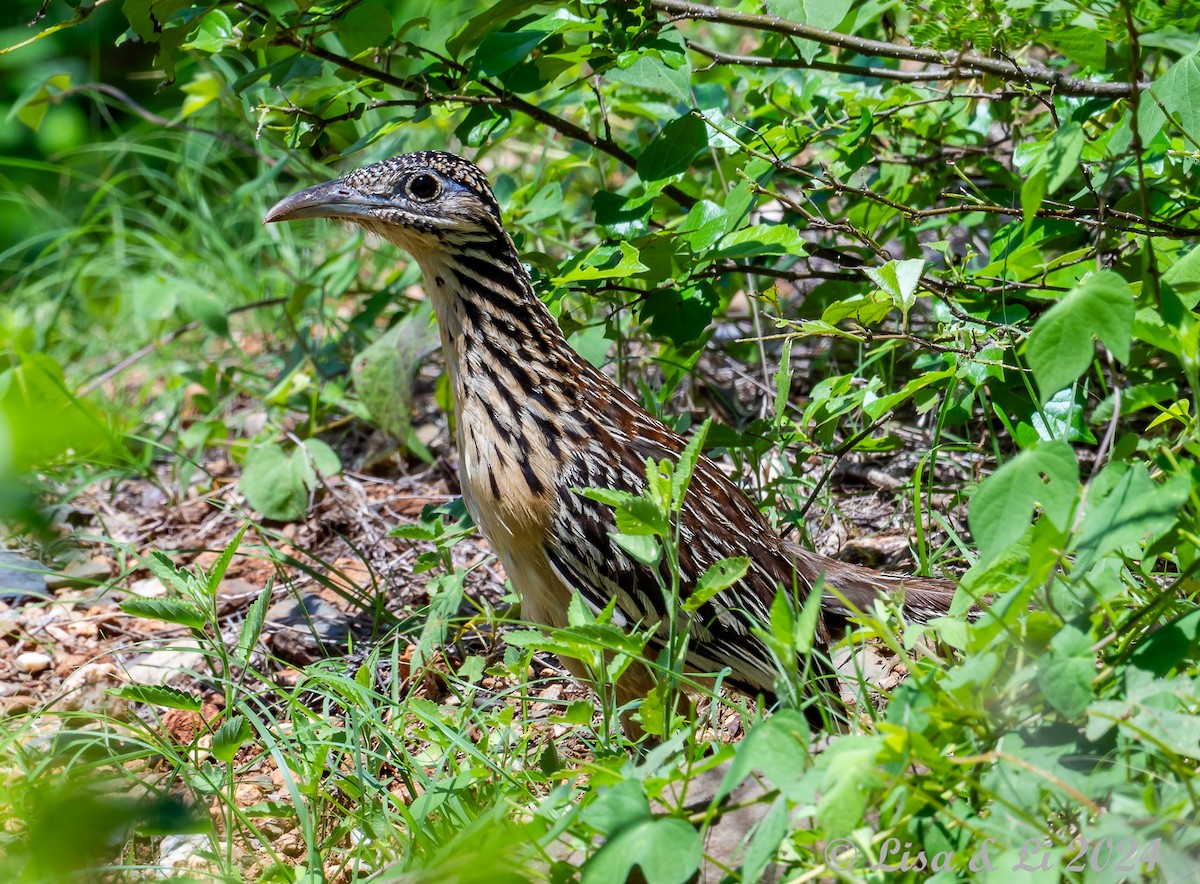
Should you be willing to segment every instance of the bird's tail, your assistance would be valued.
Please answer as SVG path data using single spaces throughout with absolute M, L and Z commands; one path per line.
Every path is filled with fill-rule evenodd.
M 848 616 L 861 611 L 870 611 L 878 599 L 898 601 L 905 618 L 913 622 L 923 622 L 947 614 L 956 591 L 956 584 L 949 580 L 883 573 L 816 554 L 797 545 L 791 545 L 799 574 L 810 585 L 815 585 L 822 579 L 825 590 L 823 610 L 834 615 Z

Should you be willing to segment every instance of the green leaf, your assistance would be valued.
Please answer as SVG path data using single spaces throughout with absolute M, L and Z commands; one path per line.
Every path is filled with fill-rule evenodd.
M 584 488 L 571 490 L 587 498 L 612 507 L 617 520 L 617 529 L 625 534 L 638 535 L 664 535 L 670 525 L 667 518 L 667 513 L 651 500 L 639 494 L 634 494 L 612 488 Z
M 104 455 L 117 456 L 119 450 L 104 419 L 89 405 L 75 396 L 66 386 L 61 365 L 53 358 L 37 352 L 22 355 L 19 365 L 0 371 L 0 426 L 7 425 L 8 459 L 15 468 L 24 470 L 51 462 L 71 451 L 76 458 Z M 5 355 L 3 365 L 7 366 L 9 357 Z
M 1165 482 L 1155 483 L 1143 463 L 1114 463 L 1105 468 L 1096 479 L 1089 490 L 1088 505 L 1072 548 L 1078 555 L 1077 568 L 1086 569 L 1099 558 L 1114 550 L 1126 548 L 1137 557 L 1136 545 L 1148 535 L 1157 535 L 1167 530 L 1178 521 L 1191 492 L 1191 483 L 1187 475 L 1177 475 Z
M 637 865 L 641 871 L 640 878 L 649 884 L 686 884 L 699 868 L 703 847 L 698 831 L 684 819 L 666 818 L 643 818 L 618 830 L 582 867 L 581 884 L 605 884 L 629 880 L 632 868 Z
M 1038 385 L 1042 402 L 1046 402 L 1057 392 L 1075 381 L 1089 367 L 1094 349 L 1091 336 L 1096 335 L 1121 362 L 1128 362 L 1133 329 L 1134 307 L 1132 293 L 1127 282 L 1113 271 L 1102 271 L 1089 277 L 1039 318 L 1027 340 L 1026 355 Z
M 405 317 L 357 355 L 351 363 L 351 373 L 356 393 L 365 406 L 376 425 L 402 446 L 408 439 L 413 408 L 413 381 L 421 361 L 439 345 L 437 332 L 431 321 L 431 303 L 426 299 L 413 313 Z
M 1193 143 L 1200 140 L 1200 106 L 1195 99 L 1200 93 L 1200 51 L 1195 51 L 1178 61 L 1161 77 L 1151 85 L 1149 92 L 1163 107 L 1189 136 Z M 1141 131 L 1142 138 L 1147 143 L 1154 133 Z M 1154 105 L 1153 101 L 1143 103 Z
M 1092 682 L 1097 673 L 1096 660 L 1090 636 L 1073 626 L 1067 624 L 1051 641 L 1051 652 L 1038 659 L 1038 684 L 1050 705 L 1069 718 L 1080 716 L 1095 698 Z
M 1178 60 L 1148 88 L 1149 100 L 1140 101 L 1136 119 L 1127 112 L 1115 133 L 1107 140 L 1106 155 L 1115 158 L 1131 148 L 1134 122 L 1143 145 L 1149 145 L 1159 137 L 1170 114 L 1193 142 L 1200 140 L 1200 111 L 1196 107 L 1194 97 L 1200 87 L 1200 51 L 1196 51 Z
M 672 471 L 671 480 L 671 498 L 676 508 L 680 506 L 689 487 L 702 451 L 703 446 L 712 422 L 712 418 L 707 418 L 689 439 Z
M 865 268 L 865 273 L 906 315 L 915 303 L 918 284 L 927 263 L 921 259 L 907 259 L 899 261 L 891 261 L 878 268 Z
M 640 313 L 641 321 L 649 321 L 649 332 L 656 337 L 668 339 L 677 346 L 683 346 L 697 340 L 707 329 L 720 302 L 719 294 L 709 282 L 701 282 L 684 288 L 663 287 L 650 292 L 643 302 Z
M 639 260 L 639 251 L 629 243 L 623 241 L 614 245 L 605 245 L 595 247 L 583 255 L 568 262 L 566 271 L 551 281 L 557 285 L 580 281 L 590 281 L 615 278 L 627 278 L 650 269 Z
M 1152 734 L 1161 741 L 1166 750 L 1191 759 L 1200 759 L 1200 717 L 1191 710 L 1179 711 L 1148 706 L 1141 706 L 1130 721 L 1131 731 L 1136 734 L 1143 733 Z
M 1037 211 L 1041 206 L 1047 191 L 1047 174 L 1045 168 L 1036 168 L 1024 181 L 1021 188 L 1020 196 L 1023 218 L 1027 226 L 1035 220 Z
M 595 792 L 594 798 L 583 810 L 581 814 L 582 820 L 605 836 L 610 836 L 633 823 L 652 818 L 648 800 L 641 783 L 633 778 L 622 780 L 611 786 L 598 788 Z
M 853 6 L 853 0 L 783 0 L 772 3 L 772 10 L 780 16 L 824 30 L 830 30 L 839 25 Z
M 807 255 L 807 244 L 799 230 L 785 224 L 757 224 L 733 232 L 721 241 L 719 247 L 703 256 L 707 259 L 729 258 L 736 259 L 755 256 L 788 254 L 799 256 Z
M 220 583 L 224 577 L 240 544 L 250 524 L 246 522 L 234 537 L 228 542 L 218 558 L 214 563 L 206 582 L 206 588 L 210 596 L 215 595 Z
M 695 588 L 683 603 L 684 610 L 693 614 L 706 602 L 720 592 L 741 580 L 748 572 L 750 561 L 748 557 L 732 557 L 717 561 L 709 566 L 697 582 Z
M 639 497 L 629 492 L 614 489 L 588 488 L 586 489 L 572 489 L 574 493 L 580 494 L 586 498 L 600 502 L 615 508 L 624 505 Z
M 352 6 L 342 17 L 337 30 L 337 34 L 348 54 L 353 57 L 370 49 L 377 49 L 384 46 L 391 40 L 393 32 L 393 19 L 388 6 L 378 0 L 365 0 Z
M 793 645 L 796 621 L 790 594 L 781 588 L 774 597 L 769 613 L 769 621 L 770 633 L 780 647 L 790 652 Z
M 832 30 L 839 25 L 853 6 L 853 0 L 773 0 L 770 9 L 775 15 L 825 30 Z M 822 45 L 813 40 L 799 39 L 794 41 L 802 58 L 809 63 L 822 51 Z
M 719 801 L 732 792 L 754 770 L 758 770 L 774 785 L 790 797 L 797 797 L 797 788 L 810 763 L 807 759 L 807 750 L 810 727 L 801 711 L 786 708 L 779 710 L 768 719 L 755 725 L 741 742 L 736 746 L 734 759 L 730 762 L 714 800 Z
M 446 46 L 452 55 L 458 56 L 466 49 L 477 46 L 496 26 L 502 26 L 532 7 L 539 5 L 539 0 L 498 0 L 476 14 L 469 17 L 456 34 L 447 41 Z
M 205 615 L 196 605 L 183 599 L 173 598 L 130 598 L 120 602 L 120 609 L 129 615 L 148 619 L 156 619 L 196 629 L 202 628 L 207 622 Z
M 511 121 L 511 113 L 506 109 L 498 109 L 490 105 L 479 105 L 470 109 L 455 129 L 455 134 L 466 146 L 479 147 L 487 143 L 489 139 L 497 136 L 505 130 Z
M 538 630 L 516 630 L 505 635 L 505 642 L 515 647 L 542 649 L 558 655 L 583 660 L 593 659 L 598 651 L 636 656 L 644 652 L 644 640 L 610 623 L 580 623 L 575 615 L 578 610 L 572 612 L 572 625 L 549 633 Z M 572 606 L 579 600 L 578 606 L 590 616 L 580 596 L 576 593 L 572 598 Z
M 864 413 L 873 420 L 877 420 L 902 403 L 910 399 L 918 392 L 932 385 L 950 381 L 955 375 L 955 368 L 950 368 L 940 371 L 932 371 L 921 374 L 909 381 L 898 391 L 882 396 L 877 396 L 870 390 L 864 396 L 862 405 Z
M 602 226 L 615 238 L 632 239 L 643 236 L 649 232 L 649 217 L 653 204 L 653 196 L 629 197 L 607 191 L 599 191 L 592 197 L 592 208 L 596 222 Z
M 969 525 L 984 559 L 991 559 L 1018 539 L 1028 530 L 1036 507 L 1040 506 L 1054 525 L 1060 530 L 1065 531 L 1078 494 L 1078 466 L 1072 449 L 1064 443 L 1053 442 L 1022 452 L 1001 467 L 979 487 L 971 497 L 969 508 Z
M 1131 665 L 1151 673 L 1158 678 L 1164 678 L 1174 669 L 1195 659 L 1200 648 L 1200 609 L 1195 609 L 1149 633 L 1137 643 L 1128 661 Z
M 863 326 L 870 326 L 880 321 L 892 311 L 893 306 L 889 298 L 878 291 L 854 295 L 833 302 L 822 312 L 821 322 L 831 325 L 851 317 Z
M 606 336 L 606 328 L 604 323 L 595 323 L 569 335 L 568 340 L 573 350 L 595 367 L 602 368 L 607 364 L 612 343 Z
M 195 578 L 185 569 L 176 566 L 170 556 L 160 550 L 152 550 L 148 556 L 143 560 L 147 568 L 164 584 L 184 596 L 200 599 L 201 597 L 196 595 L 197 589 Z
M 842 837 L 853 831 L 862 821 L 873 790 L 882 780 L 877 758 L 884 747 L 884 740 L 878 736 L 845 736 L 833 742 L 821 757 L 821 766 L 825 768 L 822 783 L 821 795 L 817 802 L 816 815 L 826 836 Z
M 789 811 L 788 802 L 785 796 L 780 795 L 772 803 L 767 813 L 759 822 L 745 851 L 740 872 L 740 881 L 761 881 L 768 865 L 777 855 L 783 840 L 788 833 Z
M 306 455 L 314 469 L 322 476 L 332 476 L 341 472 L 341 462 L 334 450 L 326 442 L 314 437 L 310 437 L 302 442 L 299 451 L 303 451 Z
M 513 32 L 501 31 L 488 34 L 480 45 L 475 57 L 478 72 L 486 76 L 494 76 L 507 71 L 526 58 L 550 33 L 546 30 L 522 30 Z
M 220 98 L 224 87 L 223 81 L 211 73 L 202 72 L 195 74 L 189 82 L 181 85 L 181 89 L 187 96 L 181 108 L 181 117 L 186 118 L 198 112 Z M 170 311 L 174 310 L 177 300 L 175 293 L 163 285 L 157 288 L 159 299 L 165 301 Z
M 647 566 L 656 567 L 661 557 L 662 550 L 660 545 L 653 535 L 647 534 L 634 534 L 610 533 L 610 537 L 615 544 L 631 556 L 636 561 Z
M 1057 130 L 1051 138 L 1043 155 L 1047 172 L 1046 195 L 1052 195 L 1070 179 L 1076 172 L 1086 138 L 1081 124 L 1073 122 L 1064 125 Z
M 538 766 L 542 773 L 548 777 L 552 776 L 564 767 L 557 752 L 554 741 L 546 741 L 546 744 L 539 757 L 538 762 Z
M 130 281 L 125 289 L 124 294 L 135 313 L 141 318 L 147 320 L 162 320 L 171 316 L 178 304 L 178 296 L 172 281 L 164 273 L 154 272 L 149 274 L 141 275 Z
M 725 208 L 709 200 L 701 200 L 692 206 L 677 230 L 692 249 L 698 252 L 703 251 L 712 246 L 729 229 L 727 213 Z
M 172 708 L 195 712 L 199 712 L 202 708 L 202 701 L 187 692 L 163 685 L 158 686 L 130 684 L 109 693 L 133 701 L 161 707 Z
M 27 87 L 18 98 L 9 111 L 8 118 L 10 119 L 14 116 L 33 131 L 37 131 L 49 108 L 52 100 L 58 93 L 69 88 L 71 84 L 71 76 L 66 74 L 57 74 Z
M 665 535 L 669 527 L 668 514 L 653 501 L 644 497 L 630 496 L 627 500 L 616 506 L 614 510 L 618 532 L 633 535 Z
M 1093 28 L 1073 26 L 1050 34 L 1049 38 L 1052 45 L 1073 62 L 1089 67 L 1097 71 L 1103 70 L 1106 66 L 1107 46 L 1103 36 Z
M 1168 284 L 1179 294 L 1195 295 L 1200 292 L 1200 247 L 1194 247 L 1180 258 L 1163 273 L 1162 281 Z M 1195 308 L 1196 300 L 1190 300 L 1189 308 Z
M 691 104 L 690 90 L 691 72 L 687 67 L 676 69 L 649 55 L 642 55 L 625 68 L 618 67 L 608 69 L 604 74 L 605 82 L 611 86 L 624 87 L 632 91 L 640 89 L 660 93 L 678 104 Z
M 694 114 L 688 113 L 666 124 L 661 131 L 642 151 L 637 160 L 637 171 L 642 181 L 647 183 L 667 178 L 687 170 L 693 158 L 701 151 L 707 148 L 707 129 L 703 120 Z
M 256 645 L 264 624 L 267 611 L 271 603 L 273 584 L 273 577 L 247 610 L 239 632 L 239 637 L 234 650 L 235 659 L 244 667 L 248 665 L 250 657 Z
M 193 34 L 191 40 L 182 44 L 181 49 L 192 49 L 211 54 L 218 53 L 231 44 L 236 43 L 236 36 L 231 22 L 227 14 L 222 9 L 214 9 L 206 14 Z
M 238 750 L 243 744 L 255 735 L 252 727 L 245 717 L 238 715 L 232 715 L 217 728 L 213 735 L 211 746 L 212 755 L 220 761 L 231 764 Z
M 1054 441 L 1094 443 L 1095 439 L 1083 420 L 1083 404 L 1077 400 L 1072 388 L 1064 388 L 1054 395 L 1034 413 L 1030 417 L 1030 424 L 1036 433 L 1037 439 L 1044 441 Z M 1026 441 L 1023 433 L 1025 424 L 1018 426 L 1017 440 L 1024 447 L 1029 447 L 1034 443 Z
M 242 490 L 251 506 L 262 513 L 264 518 L 283 521 L 301 518 L 307 510 L 309 494 L 319 485 L 319 476 L 333 475 L 340 471 L 341 466 L 337 456 L 327 444 L 315 438 L 309 438 L 288 454 L 278 444 L 270 443 L 251 449 L 246 458 L 241 483 Z
M 823 594 L 818 586 L 808 593 L 805 598 L 793 630 L 793 646 L 797 654 L 804 656 L 811 654 L 816 644 L 817 629 L 822 608 Z

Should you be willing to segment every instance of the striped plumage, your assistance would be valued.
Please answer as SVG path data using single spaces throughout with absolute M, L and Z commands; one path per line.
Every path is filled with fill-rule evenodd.
M 532 287 L 484 175 L 474 165 L 448 153 L 425 151 L 392 158 L 290 196 L 270 210 L 267 222 L 326 216 L 355 222 L 409 252 L 419 263 L 437 316 L 454 398 L 463 495 L 470 513 L 504 565 L 528 619 L 551 626 L 565 626 L 570 595 L 577 590 L 595 612 L 617 598 L 617 625 L 653 624 L 663 616 L 664 600 L 657 577 L 611 542 L 612 508 L 576 494 L 572 489 L 605 488 L 642 493 L 647 458 L 676 460 L 686 442 L 639 406 L 602 373 L 577 356 Z M 891 577 L 820 556 L 782 539 L 748 498 L 709 459 L 701 457 L 682 508 L 680 568 L 684 596 L 711 564 L 726 557 L 748 555 L 752 564 L 746 576 L 702 607 L 691 628 L 688 661 L 693 670 L 712 673 L 730 667 L 729 682 L 751 693 L 772 693 L 778 665 L 752 629 L 763 622 L 779 587 L 809 589 L 822 579 L 858 608 L 868 608 L 882 593 L 902 592 L 906 612 L 918 619 L 945 611 L 954 592 L 949 581 Z M 651 685 L 645 670 L 632 666 L 617 688 L 620 703 L 645 694 Z M 825 609 L 838 612 L 842 603 L 830 594 Z M 829 636 L 822 621 L 817 638 L 823 645 Z

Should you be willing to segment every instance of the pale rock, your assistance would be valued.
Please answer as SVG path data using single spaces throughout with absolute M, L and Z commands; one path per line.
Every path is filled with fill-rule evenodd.
M 31 651 L 19 654 L 16 658 L 15 662 L 18 669 L 29 674 L 34 674 L 42 672 L 49 669 L 53 664 L 53 659 L 48 655 L 44 653 Z
M 74 562 L 65 567 L 60 573 L 47 575 L 46 580 L 47 587 L 52 590 L 94 585 L 108 579 L 112 572 L 112 563 L 106 557 L 96 557 L 90 560 L 79 562 Z
M 156 578 L 152 577 L 148 577 L 134 581 L 129 585 L 128 589 L 131 594 L 145 598 L 159 598 L 166 597 L 168 591 L 166 586 Z

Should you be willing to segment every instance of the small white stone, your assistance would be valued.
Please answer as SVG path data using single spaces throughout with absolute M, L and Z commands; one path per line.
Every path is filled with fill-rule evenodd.
M 48 670 L 53 664 L 53 660 L 49 655 L 39 652 L 25 652 L 17 656 L 15 662 L 18 668 L 26 673 L 33 674 Z
M 166 597 L 168 593 L 167 587 L 162 582 L 155 578 L 149 577 L 132 582 L 129 587 L 129 592 L 140 597 L 149 598 L 157 598 Z

